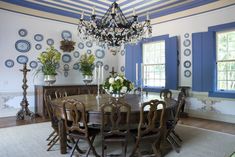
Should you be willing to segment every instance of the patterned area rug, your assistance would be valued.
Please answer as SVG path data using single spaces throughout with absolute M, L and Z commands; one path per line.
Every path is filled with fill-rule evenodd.
M 50 123 L 46 122 L 48 123 L 43 123 L 12 127 L 0 129 L 0 156 L 3 157 L 63 157 L 69 154 L 61 155 L 59 149 L 59 145 L 56 145 L 50 152 L 46 151 L 47 147 L 47 143 L 46 139 L 51 131 Z M 178 125 L 176 129 L 177 132 L 183 140 L 182 146 L 179 153 L 177 153 L 171 149 L 163 154 L 167 157 L 234 157 L 234 155 L 230 155 L 235 151 L 235 136 L 233 135 L 202 129 L 197 128 L 184 125 Z M 111 145 L 108 151 L 114 154 L 121 152 L 119 145 L 115 144 L 116 145 Z M 99 136 L 95 141 L 95 146 L 99 155 L 101 152 L 101 141 Z M 128 153 L 130 153 L 134 144 L 131 140 L 129 145 L 128 143 Z M 85 142 L 81 142 L 81 147 L 86 147 Z M 150 148 L 148 144 L 144 144 L 146 149 Z M 94 155 L 89 155 L 91 157 Z

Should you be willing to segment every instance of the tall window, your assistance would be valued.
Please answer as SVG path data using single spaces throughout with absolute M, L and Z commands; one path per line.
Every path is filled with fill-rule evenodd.
M 144 86 L 161 87 L 165 87 L 165 40 L 160 40 L 162 41 L 158 41 L 149 43 L 144 43 L 143 46 L 143 55 L 144 73 Z
M 217 66 L 217 90 L 235 90 L 235 30 L 231 30 L 229 31 L 217 32 L 216 37 L 216 42 L 217 62 L 216 60 Z

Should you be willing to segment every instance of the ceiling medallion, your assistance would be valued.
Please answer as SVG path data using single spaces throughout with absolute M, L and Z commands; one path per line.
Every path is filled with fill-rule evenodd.
M 149 14 L 147 14 L 146 19 L 144 22 L 138 22 L 138 17 L 136 14 L 134 8 L 133 10 L 133 14 L 132 19 L 133 20 L 129 21 L 127 19 L 122 12 L 122 11 L 116 2 L 114 2 L 109 8 L 102 18 L 101 19 L 97 19 L 95 13 L 95 9 L 94 7 L 92 12 L 91 19 L 92 20 L 88 21 L 84 20 L 84 11 L 83 11 L 80 19 L 78 25 L 78 34 L 82 39 L 94 41 L 105 44 L 109 47 L 118 47 L 124 44 L 129 43 L 136 43 L 144 38 L 146 38 L 151 37 L 152 29 L 151 25 L 150 24 Z

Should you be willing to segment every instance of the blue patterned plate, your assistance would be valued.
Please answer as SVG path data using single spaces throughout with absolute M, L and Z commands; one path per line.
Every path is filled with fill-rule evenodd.
M 31 61 L 29 65 L 30 67 L 34 69 L 37 68 L 38 64 L 36 61 Z
M 31 45 L 29 41 L 25 40 L 18 40 L 17 42 L 16 40 L 15 46 L 16 50 L 20 52 L 24 52 L 22 53 L 27 52 L 31 49 Z
M 68 71 L 64 71 L 64 76 L 67 77 L 68 77 L 68 73 L 69 75 Z
M 78 48 L 83 49 L 84 48 L 84 44 L 80 42 L 79 44 L 78 42 Z
M 109 65 L 105 65 L 104 68 L 104 70 L 108 71 L 109 69 Z
M 38 34 L 34 35 L 35 42 L 36 41 L 42 41 L 43 39 L 43 35 L 41 34 Z
M 69 71 L 69 65 L 68 64 L 64 64 L 64 71 Z
M 191 45 L 191 41 L 189 39 L 185 39 L 187 40 L 184 40 L 183 44 L 185 47 L 189 47 Z
M 103 66 L 103 62 L 99 61 L 96 62 L 96 67 Z
M 21 37 L 25 37 L 27 34 L 27 30 L 25 29 L 20 29 L 18 32 L 18 33 Z
M 50 38 L 51 39 L 47 39 L 47 44 L 50 46 L 54 44 L 54 40 Z
M 69 63 L 72 59 L 70 55 L 68 54 L 64 54 L 62 57 L 62 61 L 65 63 Z
M 190 68 L 191 66 L 191 62 L 188 60 L 184 62 L 184 67 L 186 68 Z
M 16 61 L 20 64 L 23 64 L 28 62 L 28 57 L 24 55 L 19 55 L 16 60 L 18 60 Z
M 184 73 L 185 78 L 186 77 L 190 77 L 191 75 L 191 71 L 189 70 L 185 70 Z
M 124 56 L 125 54 L 125 50 L 121 50 L 121 55 Z
M 75 51 L 73 54 L 73 55 L 75 58 L 79 58 L 80 54 L 78 51 Z
M 190 37 L 189 36 L 189 33 L 185 33 L 184 36 L 186 38 Z
M 97 49 L 95 53 L 96 57 L 100 59 L 103 59 L 105 55 L 105 54 L 104 50 L 98 49 Z
M 125 71 L 125 67 L 123 66 L 122 65 L 120 69 L 122 73 L 123 72 Z
M 187 49 L 184 50 L 184 55 L 186 56 L 190 56 L 191 54 L 191 50 L 187 48 Z
M 61 37 L 65 40 L 67 40 L 72 38 L 72 35 L 70 31 L 64 30 L 63 32 L 62 30 Z
M 93 52 L 91 50 L 87 50 L 87 54 L 91 54 Z
M 87 41 L 86 44 L 87 47 L 92 47 L 93 43 L 91 41 Z
M 79 68 L 79 64 L 77 63 L 76 62 L 73 66 L 74 71 L 75 70 L 78 70 Z
M 36 44 L 35 47 L 36 50 L 40 50 L 42 47 L 42 45 L 40 44 Z
M 5 66 L 9 68 L 13 67 L 14 65 L 14 61 L 11 59 L 9 59 L 5 61 Z

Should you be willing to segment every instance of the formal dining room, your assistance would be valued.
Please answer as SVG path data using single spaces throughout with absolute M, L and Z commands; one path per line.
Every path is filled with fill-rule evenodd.
M 117 157 L 227 157 L 235 157 L 235 0 L 0 0 L 0 118 L 0 157 Z

